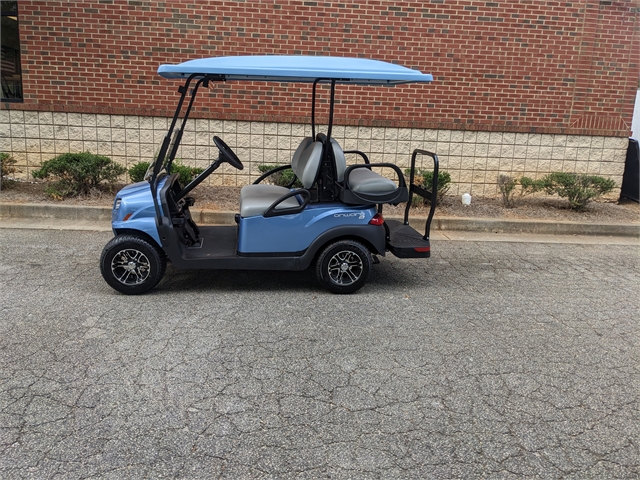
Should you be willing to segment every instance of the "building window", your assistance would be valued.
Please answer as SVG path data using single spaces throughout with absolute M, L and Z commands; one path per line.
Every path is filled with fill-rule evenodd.
M 1 79 L 1 101 L 22 101 L 22 83 L 18 21 L 18 1 L 0 1 L 1 21 L 1 63 L 0 67 Z

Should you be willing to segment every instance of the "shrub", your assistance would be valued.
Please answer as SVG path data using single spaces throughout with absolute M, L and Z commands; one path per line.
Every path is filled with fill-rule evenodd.
M 544 177 L 540 182 L 541 187 L 545 189 L 548 194 L 556 194 L 563 198 L 567 198 L 571 209 L 580 211 L 585 209 L 589 201 L 612 191 L 616 185 L 612 179 L 608 179 L 598 176 L 583 175 L 574 173 L 560 172 L 554 172 Z
M 186 166 L 181 164 L 179 159 L 176 159 L 172 165 L 172 173 L 179 173 L 179 183 L 184 186 L 191 182 L 195 177 L 204 171 L 202 168 Z M 149 162 L 140 162 L 129 168 L 128 173 L 133 183 L 143 181 L 150 164 Z
M 294 188 L 302 188 L 303 186 L 299 180 L 296 177 L 292 169 L 286 169 L 270 175 L 267 179 L 276 185 L 285 187 L 289 187 L 292 183 Z M 273 169 L 278 168 L 278 165 L 258 165 L 259 172 L 263 174 Z
M 505 175 L 498 175 L 498 186 L 502 196 L 503 206 L 507 208 L 514 208 L 518 199 L 524 196 L 538 191 L 542 188 L 539 181 L 535 181 L 528 177 L 522 177 L 518 179 Z M 519 184 L 520 189 L 516 189 Z
M 502 200 L 503 206 L 507 208 L 511 208 L 515 206 L 515 191 L 517 184 L 517 180 L 512 177 L 505 175 L 499 174 L 497 181 L 500 192 L 502 196 Z
M 138 162 L 128 169 L 128 173 L 131 180 L 134 183 L 140 182 L 144 180 L 144 177 L 150 165 L 150 162 Z
M 452 183 L 450 174 L 445 171 L 439 170 L 438 175 L 437 195 L 436 204 L 440 204 L 442 200 L 450 188 Z M 428 189 L 431 187 L 433 180 L 433 171 L 420 168 L 416 170 L 416 174 L 414 180 L 416 184 Z M 419 197 L 422 204 L 426 205 L 430 203 L 430 199 Z M 405 169 L 405 175 L 410 176 L 411 169 Z
M 201 174 L 205 170 L 198 167 L 192 167 L 184 165 L 175 160 L 172 166 L 172 173 L 179 173 L 179 181 L 182 186 L 185 186 L 193 180 L 197 176 Z
M 12 176 L 21 171 L 15 166 L 17 162 L 11 155 L 0 151 L 0 181 L 3 184 L 10 180 L 3 177 L 10 175 Z
M 125 173 L 126 169 L 105 156 L 84 152 L 80 153 L 68 153 L 57 156 L 43 163 L 40 169 L 32 172 L 33 178 L 44 179 L 52 178 L 58 180 L 46 192 L 54 198 L 62 198 L 84 194 L 88 194 L 92 189 L 100 187 L 103 181 L 112 186 L 119 176 Z
M 528 177 L 522 177 L 518 180 L 521 186 L 524 194 L 534 193 L 543 189 L 542 181 L 538 180 L 533 180 Z

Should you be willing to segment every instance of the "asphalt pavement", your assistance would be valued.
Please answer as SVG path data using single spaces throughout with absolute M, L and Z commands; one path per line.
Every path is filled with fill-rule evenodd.
M 324 292 L 309 272 L 178 271 L 169 267 L 163 281 L 152 293 L 134 298 L 117 294 L 101 279 L 97 260 L 110 232 L 3 228 L 0 238 L 0 478 L 525 478 L 639 478 L 640 472 L 640 344 L 639 247 L 635 244 L 520 242 L 434 239 L 432 259 L 422 260 L 381 259 L 366 286 L 356 294 L 342 297 Z

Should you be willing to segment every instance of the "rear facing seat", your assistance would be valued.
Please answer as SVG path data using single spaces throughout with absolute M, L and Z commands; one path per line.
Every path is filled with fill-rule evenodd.
M 393 181 L 376 173 L 366 168 L 359 168 L 351 171 L 349 177 L 349 184 L 351 191 L 358 193 L 370 195 L 385 195 L 394 192 L 398 187 Z
M 353 204 L 360 204 L 364 202 L 381 203 L 400 203 L 408 200 L 408 192 L 403 174 L 398 167 L 390 163 L 370 164 L 358 164 L 347 167 L 344 152 L 336 140 L 332 138 L 330 141 L 336 165 L 337 181 L 341 183 L 340 198 L 344 203 Z M 394 169 L 399 179 L 399 186 L 393 181 L 371 170 L 369 166 L 382 166 Z

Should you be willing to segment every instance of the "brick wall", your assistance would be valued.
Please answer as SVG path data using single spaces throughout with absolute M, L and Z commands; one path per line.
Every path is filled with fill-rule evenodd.
M 436 81 L 432 85 L 366 89 L 353 86 L 340 88 L 336 116 L 340 124 L 442 129 L 617 136 L 628 136 L 639 72 L 638 1 L 501 1 L 449 0 L 337 2 L 280 0 L 224 1 L 52 1 L 20 0 L 19 7 L 24 99 L 23 104 L 3 104 L 3 108 L 37 111 L 166 116 L 176 101 L 176 83 L 161 79 L 156 73 L 158 65 L 199 57 L 246 54 L 292 54 L 362 56 L 391 61 L 434 74 Z M 304 123 L 308 114 L 309 87 L 304 85 L 226 84 L 215 86 L 194 113 L 201 118 Z

